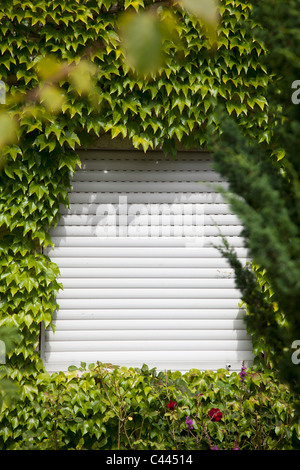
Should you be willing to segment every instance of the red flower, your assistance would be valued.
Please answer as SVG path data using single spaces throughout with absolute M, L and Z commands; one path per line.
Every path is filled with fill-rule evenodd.
M 174 411 L 177 405 L 176 401 L 170 401 L 167 405 L 167 407 L 171 410 L 169 411 Z
M 208 413 L 212 421 L 220 421 L 222 418 L 222 412 L 217 408 L 212 408 Z

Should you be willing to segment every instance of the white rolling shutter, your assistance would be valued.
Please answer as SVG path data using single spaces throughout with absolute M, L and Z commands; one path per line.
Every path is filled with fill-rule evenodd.
M 252 347 L 243 322 L 243 311 L 239 309 L 240 293 L 236 290 L 232 271 L 215 246 L 221 242 L 219 234 L 224 234 L 236 249 L 241 260 L 245 262 L 248 258 L 240 236 L 242 227 L 237 217 L 231 213 L 215 186 L 227 186 L 212 168 L 210 156 L 202 152 L 181 152 L 176 159 L 166 158 L 161 152 L 117 151 L 81 151 L 82 167 L 73 178 L 69 209 L 61 208 L 62 216 L 58 226 L 51 233 L 55 248 L 47 252 L 60 268 L 63 289 L 58 296 L 59 309 L 54 318 L 56 332 L 46 331 L 43 340 L 42 355 L 47 371 L 67 370 L 68 365 L 100 361 L 126 366 L 141 367 L 143 363 L 158 369 L 187 370 L 193 368 L 214 370 L 231 364 L 233 370 L 240 369 L 242 361 L 252 361 Z

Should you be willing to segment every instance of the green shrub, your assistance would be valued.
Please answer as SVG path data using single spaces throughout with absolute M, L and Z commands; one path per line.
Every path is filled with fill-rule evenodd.
M 2 411 L 0 426 L 0 449 L 42 449 L 163 450 L 234 449 L 247 450 L 300 448 L 300 425 L 294 420 L 293 399 L 287 387 L 282 385 L 271 371 L 260 372 L 249 369 L 240 374 L 221 369 L 216 372 L 193 369 L 184 374 L 170 371 L 159 372 L 144 365 L 141 369 L 118 367 L 99 363 L 88 366 L 82 362 L 82 368 L 71 367 L 69 373 L 40 374 L 35 388 L 24 384 L 19 401 Z

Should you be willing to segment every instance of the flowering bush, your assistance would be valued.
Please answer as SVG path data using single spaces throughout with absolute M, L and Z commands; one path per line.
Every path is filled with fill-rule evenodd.
M 85 364 L 79 369 L 72 367 L 68 373 L 41 374 L 34 388 L 27 385 L 18 402 L 0 415 L 0 449 L 72 449 L 193 450 L 208 449 L 215 450 L 300 449 L 300 426 L 295 419 L 293 408 L 293 399 L 287 388 L 280 383 L 272 372 L 260 372 L 243 368 L 240 373 L 220 369 L 216 372 L 192 369 L 188 373 L 172 372 L 158 372 L 145 366 L 140 369 L 115 367 L 99 363 L 90 365 L 87 370 Z

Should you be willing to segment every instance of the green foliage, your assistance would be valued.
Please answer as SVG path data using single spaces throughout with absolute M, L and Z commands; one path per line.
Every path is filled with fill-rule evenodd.
M 6 326 L 0 326 L 0 359 L 1 357 L 0 366 L 0 414 L 2 411 L 4 406 L 10 405 L 19 398 L 19 390 L 18 385 L 14 383 L 12 379 L 7 377 L 5 366 L 7 359 L 18 345 L 19 341 L 21 340 L 21 336 L 18 331 L 17 327 L 13 326 L 10 327 Z
M 274 299 L 275 294 L 270 284 L 269 277 L 265 269 L 258 265 L 252 262 L 252 270 L 255 276 L 253 279 L 256 284 L 256 289 L 261 292 L 261 301 L 265 306 L 268 311 L 268 315 L 258 316 L 261 320 L 261 327 L 258 335 L 257 310 L 254 316 L 253 302 L 253 298 L 248 299 L 249 304 L 244 304 L 248 315 L 246 319 L 248 326 L 248 330 L 252 337 L 252 342 L 254 357 L 254 363 L 262 368 L 268 368 L 272 369 L 276 368 L 278 361 L 278 356 L 281 352 L 278 348 L 276 342 L 279 328 L 283 331 L 287 328 L 287 324 L 285 316 L 278 308 L 278 304 Z M 266 324 L 267 320 L 267 335 L 265 331 Z M 273 327 L 269 327 L 272 323 Z
M 72 366 L 69 373 L 41 374 L 37 377 L 36 387 L 22 390 L 21 403 L 6 409 L 1 416 L 0 445 L 1 449 L 112 450 L 117 449 L 130 450 L 190 450 L 218 448 L 229 450 L 236 448 L 248 450 L 298 449 L 300 442 L 300 429 L 294 418 L 292 397 L 287 388 L 281 384 L 273 373 L 264 373 L 248 370 L 243 380 L 236 372 L 230 374 L 225 370 L 199 372 L 195 368 L 184 374 L 177 372 L 159 372 L 144 365 L 141 369 L 121 368 L 99 363 L 87 366 L 83 363 L 79 370 Z M 212 420 L 211 409 L 219 409 L 222 414 L 220 420 Z M 192 429 L 185 423 L 188 416 L 192 421 Z
M 263 41 L 269 52 L 267 56 L 261 57 L 261 63 L 268 68 L 273 78 L 266 90 L 266 97 L 270 103 L 269 110 L 274 116 L 270 122 L 272 132 L 270 140 L 261 143 L 259 138 L 248 140 L 240 131 L 235 123 L 229 120 L 223 110 L 222 139 L 210 139 L 217 170 L 230 182 L 230 191 L 235 195 L 229 197 L 232 208 L 242 221 L 244 228 L 243 233 L 245 244 L 255 264 L 254 271 L 248 268 L 244 271 L 231 250 L 223 250 L 235 270 L 243 301 L 247 304 L 248 314 L 246 318 L 250 331 L 256 342 L 256 347 L 267 356 L 268 365 L 279 370 L 281 379 L 288 384 L 297 401 L 297 407 L 300 412 L 300 371 L 298 363 L 293 360 L 293 344 L 300 336 L 299 293 L 300 224 L 299 209 L 299 189 L 300 185 L 299 156 L 300 107 L 292 102 L 292 84 L 300 75 L 300 65 L 297 55 L 300 45 L 300 4 L 299 0 L 294 0 L 287 4 L 280 0 L 271 3 L 267 1 L 255 2 L 254 15 L 263 26 L 257 33 L 258 40 Z
M 0 239 L 1 261 L 0 287 L 1 297 L 1 324 L 16 324 L 24 338 L 10 359 L 11 367 L 37 364 L 37 371 L 41 367 L 37 351 L 41 324 L 50 325 L 53 312 L 57 308 L 55 297 L 61 287 L 57 281 L 59 271 L 42 251 L 51 242 L 47 230 L 58 221 L 60 204 L 68 205 L 68 194 L 70 179 L 80 162 L 76 154 L 77 147 L 91 144 L 105 133 L 129 139 L 137 149 L 163 148 L 164 152 L 175 155 L 178 142 L 188 148 L 207 144 L 205 128 L 210 124 L 215 134 L 220 132 L 220 118 L 215 107 L 217 99 L 226 104 L 229 113 L 235 115 L 240 125 L 248 135 L 259 135 L 261 140 L 268 139 L 266 104 L 263 93 L 270 78 L 261 64 L 261 56 L 265 54 L 264 46 L 252 36 L 251 8 L 247 3 L 224 0 L 221 4 L 221 16 L 216 44 L 212 45 L 205 26 L 197 17 L 188 14 L 178 5 L 171 8 L 159 2 L 127 1 L 118 2 L 89 0 L 83 3 L 75 0 L 64 2 L 41 0 L 29 2 L 2 2 L 0 32 L 1 53 L 0 76 L 6 85 L 6 105 L 1 104 L 6 127 L 0 126 L 1 157 L 5 165 L 0 176 Z M 142 79 L 132 69 L 125 56 L 119 28 L 125 11 L 131 14 L 138 12 L 160 32 L 164 60 L 159 69 Z M 16 140 L 10 141 L 13 133 Z
M 215 153 L 218 170 L 229 179 L 233 192 L 239 196 L 231 200 L 235 211 L 244 220 L 244 235 L 257 265 L 257 270 L 242 270 L 236 259 L 232 256 L 248 311 L 248 325 L 253 335 L 255 352 L 268 356 L 269 363 L 279 368 L 292 391 L 299 395 L 299 369 L 291 365 L 291 345 L 299 330 L 299 236 L 299 174 L 296 149 L 299 132 L 299 107 L 290 104 L 291 83 L 299 77 L 299 0 L 292 0 L 287 8 L 283 1 L 261 1 L 257 16 L 253 17 L 251 4 L 247 1 L 221 0 L 217 35 L 212 42 L 212 26 L 216 18 L 209 15 L 203 23 L 194 15 L 203 12 L 200 2 L 181 1 L 182 6 L 193 7 L 190 15 L 177 5 L 173 9 L 163 2 L 149 0 L 25 1 L 0 2 L 0 44 L 1 52 L 0 77 L 6 86 L 6 105 L 1 102 L 0 127 L 0 252 L 0 326 L 15 326 L 22 337 L 8 355 L 7 364 L 0 370 L 3 394 L 13 393 L 8 377 L 20 385 L 19 402 L 3 405 L 0 433 L 1 448 L 158 448 L 231 448 L 238 443 L 241 448 L 288 448 L 299 445 L 299 428 L 292 423 L 294 400 L 286 389 L 269 373 L 249 375 L 243 390 L 236 375 L 191 372 L 183 377 L 178 373 L 157 374 L 145 367 L 140 371 L 117 369 L 108 372 L 101 366 L 78 377 L 76 373 L 45 375 L 38 353 L 40 325 L 51 326 L 59 284 L 57 266 L 42 252 L 51 242 L 48 231 L 58 221 L 60 204 L 67 206 L 71 178 L 80 162 L 75 151 L 79 147 L 91 144 L 105 134 L 127 138 L 137 149 L 160 149 L 175 156 L 179 142 L 185 148 L 205 146 L 222 133 L 221 151 Z M 137 47 L 137 62 L 130 62 L 125 50 L 120 28 L 124 12 L 141 14 L 151 25 L 153 34 L 147 37 L 139 24 L 135 23 L 143 45 L 152 54 L 151 73 L 142 78 L 138 73 L 138 66 L 148 73 L 150 63 Z M 222 422 L 210 422 L 208 412 L 213 407 L 223 411 Z M 194 430 L 186 430 L 186 415 L 193 419 Z M 173 413 L 164 406 L 171 400 L 178 404 Z M 250 145 L 239 132 L 264 146 Z M 227 124 L 228 115 L 234 118 L 238 127 Z M 266 29 L 253 29 L 262 21 Z M 219 111 L 218 103 L 226 113 Z

